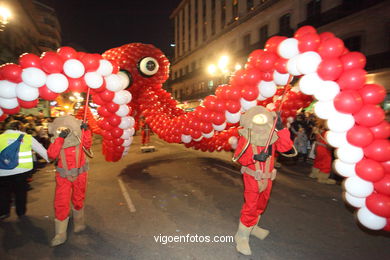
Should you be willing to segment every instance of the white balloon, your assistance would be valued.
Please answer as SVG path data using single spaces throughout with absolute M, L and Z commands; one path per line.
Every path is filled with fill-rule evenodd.
M 203 137 L 208 139 L 214 136 L 214 130 L 213 130 L 209 133 L 203 133 L 202 131 L 202 135 Z
M 329 101 L 334 99 L 340 91 L 340 87 L 339 86 L 336 82 L 332 81 L 324 81 L 319 87 L 315 94 L 314 95 L 317 100 L 322 101 Z
M 332 115 L 337 113 L 337 111 L 334 106 L 333 101 L 320 101 L 314 104 L 314 111 L 315 113 L 319 118 L 326 119 L 330 118 Z
M 240 121 L 241 113 L 239 112 L 235 113 L 231 113 L 227 111 L 225 111 L 226 122 L 227 121 L 229 123 L 236 123 Z
M 107 76 L 111 74 L 113 70 L 113 68 L 112 64 L 108 60 L 102 59 L 101 58 L 99 67 L 97 71 L 99 73 L 103 76 Z M 121 81 L 121 85 L 122 87 L 122 83 Z
M 125 72 L 121 71 L 119 71 L 117 75 L 118 75 L 121 80 L 122 84 L 122 90 L 126 89 L 129 85 L 130 84 L 130 80 L 128 76 Z
M 355 124 L 355 122 L 354 118 L 351 114 L 347 114 L 341 113 L 337 112 L 333 114 L 328 118 L 327 125 L 330 130 L 336 132 L 346 132 L 352 128 Z
M 218 125 L 212 124 L 212 125 L 214 129 L 214 130 L 218 131 L 222 131 L 225 130 L 226 126 L 226 122 L 222 123 L 224 124 Z
M 181 141 L 184 143 L 190 143 L 192 139 L 191 135 L 186 135 L 182 134 L 181 137 Z
M 323 84 L 324 81 L 319 77 L 317 73 L 313 73 L 305 75 L 300 79 L 299 84 L 299 88 L 301 92 L 307 95 L 314 95 Z
M 276 85 L 281 85 L 283 86 L 289 83 L 288 81 L 290 76 L 290 74 L 286 73 L 287 74 L 282 74 L 275 70 L 273 74 L 273 80 Z
M 351 176 L 353 177 L 348 177 L 344 183 L 345 190 L 351 195 L 355 197 L 364 198 L 368 196 L 373 192 L 374 188 L 373 183 L 364 180 L 357 176 Z
M 106 77 L 105 76 L 106 84 L 106 88 L 111 91 L 116 92 L 121 90 L 122 88 L 122 84 L 121 80 L 118 75 L 114 74 L 112 74 Z
M 299 54 L 298 44 L 298 40 L 294 38 L 288 38 L 280 43 L 278 47 L 278 54 L 282 57 L 286 59 L 289 59 Z
M 124 140 L 123 144 L 121 145 L 124 147 L 129 147 L 131 144 L 133 140 L 133 137 L 129 137 L 131 138 Z
M 364 226 L 372 230 L 379 230 L 383 229 L 386 225 L 387 221 L 385 217 L 381 217 L 371 212 L 368 208 L 364 207 L 363 207 L 359 209 L 357 213 L 357 217 L 360 223 Z
M 118 111 L 115 112 L 115 114 L 121 117 L 127 116 L 130 111 L 129 107 L 126 105 L 120 105 Z
M 20 82 L 16 87 L 16 93 L 18 98 L 24 101 L 32 101 L 38 98 L 39 96 L 39 92 L 38 88 L 35 88 L 28 85 L 23 82 Z
M 267 98 L 271 97 L 276 94 L 277 88 L 276 84 L 272 81 L 260 81 L 260 82 L 258 85 L 259 92 L 262 96 Z
M 228 142 L 234 150 L 235 149 L 237 148 L 238 140 L 236 136 L 231 136 L 228 140 Z
M 135 129 L 133 128 L 128 129 L 126 130 L 129 131 L 130 136 L 133 136 L 135 132 Z
M 198 142 L 202 140 L 203 138 L 202 134 L 199 138 L 195 139 L 192 139 L 197 142 Z
M 0 106 L 5 109 L 13 109 L 19 106 L 19 104 L 16 98 L 10 98 L 12 99 L 4 98 L 0 98 Z
M 259 92 L 259 96 L 258 94 L 257 100 L 262 101 L 267 99 L 267 98 L 262 96 L 260 93 L 260 90 Z
M 97 89 L 101 87 L 103 84 L 103 78 L 99 73 L 95 72 L 87 72 L 84 76 L 85 81 L 87 85 L 88 86 L 93 89 Z
M 71 78 L 79 78 L 83 76 L 85 72 L 85 68 L 82 62 L 76 59 L 70 59 L 66 61 L 63 66 L 63 70 L 66 75 Z
M 316 52 L 312 51 L 308 51 L 298 55 L 297 67 L 301 74 L 308 74 L 313 73 L 317 71 L 318 67 L 322 60 L 321 56 Z
M 338 148 L 344 145 L 348 144 L 348 142 L 346 136 L 347 133 L 345 132 L 341 132 L 327 131 L 326 134 L 326 139 L 328 143 L 332 146 L 336 148 Z
M 127 100 L 130 98 L 128 97 L 130 93 L 129 92 L 124 90 L 120 90 L 120 91 L 114 93 L 114 97 L 112 101 L 117 104 L 120 105 L 122 105 L 127 104 Z
M 287 69 L 289 73 L 290 74 L 296 76 L 303 74 L 298 70 L 298 60 L 299 56 L 296 56 L 288 60 L 287 65 Z
M 354 207 L 359 208 L 364 207 L 365 205 L 366 198 L 361 198 L 353 196 L 347 192 L 344 192 L 344 197 L 347 202 Z
M 4 113 L 2 109 L 0 107 L 0 115 L 1 117 Z
M 16 93 L 16 88 L 17 84 L 9 81 L 7 80 L 0 80 L 0 97 L 3 98 L 16 98 L 17 94 Z
M 53 92 L 58 93 L 62 93 L 66 91 L 68 89 L 69 83 L 67 79 L 63 74 L 59 73 L 55 73 L 47 76 L 47 79 L 46 84 L 47 88 Z
M 119 138 L 125 139 L 129 139 L 132 135 L 131 136 L 131 131 L 126 129 L 123 131 L 123 132 L 122 136 Z
M 244 111 L 248 110 L 253 107 L 257 105 L 257 101 L 256 100 L 250 101 L 248 101 L 243 98 L 241 98 L 240 101 L 241 106 L 241 110 Z
M 129 116 L 126 116 L 121 118 L 121 122 L 118 127 L 122 129 L 126 129 L 131 128 L 134 126 L 134 122 L 135 122 L 133 117 Z
M 35 87 L 42 87 L 46 82 L 46 76 L 45 72 L 40 69 L 34 67 L 31 67 L 23 69 L 22 74 L 22 78 L 23 82 L 30 86 Z
M 336 150 L 336 154 L 338 158 L 344 162 L 352 164 L 355 163 L 359 162 L 364 157 L 364 153 L 362 148 L 354 146 L 350 144 L 346 144 L 337 149 Z
M 338 174 L 344 177 L 352 177 L 356 175 L 355 166 L 357 165 L 355 164 L 346 163 L 337 158 L 335 161 L 334 159 L 334 167 Z

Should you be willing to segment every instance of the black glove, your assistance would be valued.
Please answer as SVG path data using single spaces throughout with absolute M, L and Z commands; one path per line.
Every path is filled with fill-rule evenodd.
M 59 134 L 59 137 L 65 138 L 69 135 L 70 131 L 69 129 L 64 129 L 66 130 L 62 130 Z
M 266 154 L 263 150 L 262 152 L 259 153 L 261 154 L 255 154 L 253 157 L 254 160 L 262 162 L 265 162 L 270 155 L 268 152 Z
M 277 112 L 277 116 L 276 129 L 278 130 L 282 130 L 284 127 L 281 117 L 280 112 Z
M 83 122 L 80 127 L 82 130 L 87 130 L 88 128 L 88 124 L 87 124 Z

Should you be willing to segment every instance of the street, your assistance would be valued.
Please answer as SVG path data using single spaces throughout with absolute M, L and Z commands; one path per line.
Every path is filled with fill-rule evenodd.
M 31 184 L 33 188 L 29 193 L 28 218 L 20 222 L 13 211 L 10 218 L 0 223 L 0 259 L 208 259 L 373 259 L 390 259 L 389 242 L 390 235 L 385 232 L 376 232 L 365 229 L 356 224 L 352 211 L 342 200 L 341 185 L 330 185 L 320 184 L 307 177 L 310 165 L 297 166 L 286 160 L 279 171 L 268 207 L 260 222 L 261 226 L 270 230 L 270 234 L 263 242 L 251 236 L 252 256 L 246 257 L 236 252 L 235 242 L 167 242 L 168 236 L 177 236 L 197 238 L 204 237 L 227 239 L 235 234 L 243 201 L 243 186 L 238 166 L 230 162 L 231 154 L 223 152 L 205 153 L 186 148 L 182 145 L 165 143 L 153 135 L 152 144 L 156 146 L 156 152 L 140 153 L 140 136 L 136 136 L 128 156 L 116 163 L 108 163 L 102 157 L 100 140 L 96 140 L 93 149 L 95 157 L 91 160 L 85 209 L 87 229 L 79 234 L 73 234 L 71 223 L 68 229 L 68 239 L 65 244 L 52 249 L 49 244 L 54 234 L 54 166 L 50 164 L 35 174 Z

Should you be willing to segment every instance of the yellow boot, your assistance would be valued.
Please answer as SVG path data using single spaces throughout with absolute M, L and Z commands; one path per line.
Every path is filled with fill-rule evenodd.
M 241 220 L 239 224 L 238 230 L 234 238 L 236 243 L 236 247 L 237 251 L 245 255 L 250 255 L 252 254 L 251 251 L 249 244 L 249 237 L 253 228 L 253 226 L 251 227 L 246 227 L 243 223 L 242 225 Z
M 312 167 L 311 173 L 309 175 L 310 178 L 318 178 L 318 177 L 320 170 L 317 168 Z
M 69 218 L 69 217 L 62 221 L 55 219 L 55 230 L 56 234 L 54 238 L 52 239 L 51 244 L 52 247 L 57 246 L 64 243 L 66 241 L 67 237 L 67 229 Z
M 330 179 L 328 173 L 326 173 L 319 171 L 318 178 L 317 182 L 327 184 L 336 184 L 336 181 L 334 179 Z
M 253 228 L 250 234 L 260 239 L 260 240 L 264 240 L 269 234 L 270 233 L 269 230 L 264 229 L 258 226 L 259 221 L 261 217 L 261 215 L 260 215 L 256 225 Z
M 74 231 L 75 233 L 83 231 L 86 228 L 84 218 L 84 208 L 77 210 L 73 209 L 73 215 Z

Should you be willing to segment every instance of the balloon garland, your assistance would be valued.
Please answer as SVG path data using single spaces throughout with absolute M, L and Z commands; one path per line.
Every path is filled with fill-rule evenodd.
M 336 148 L 335 170 L 346 179 L 344 184 L 346 201 L 357 209 L 357 217 L 360 223 L 369 229 L 390 231 L 390 124 L 384 120 L 384 111 L 378 106 L 384 99 L 386 92 L 381 85 L 366 83 L 365 56 L 358 52 L 348 52 L 342 40 L 327 32 L 319 34 L 311 25 L 298 28 L 293 38 L 274 36 L 267 41 L 264 50 L 256 50 L 250 54 L 244 69 L 237 71 L 231 78 L 229 84 L 219 86 L 214 95 L 208 96 L 194 112 L 186 113 L 176 107 L 176 101 L 162 87 L 169 74 L 169 62 L 162 52 L 151 45 L 135 43 L 108 50 L 103 55 L 80 53 L 68 47 L 60 48 L 57 53 L 48 52 L 39 57 L 33 54 L 25 54 L 20 57 L 19 64 L 5 64 L 0 69 L 0 115 L 17 113 L 22 106 L 28 108 L 36 106 L 38 97 L 51 101 L 65 91 L 85 91 L 86 87 L 92 88 L 93 101 L 100 106 L 97 111 L 102 118 L 96 124 L 101 128 L 103 139 L 103 151 L 107 161 L 116 161 L 127 154 L 134 132 L 135 122 L 142 116 L 159 137 L 171 143 L 182 143 L 186 146 L 209 152 L 234 149 L 237 144 L 237 129 L 241 113 L 257 105 L 264 105 L 270 110 L 275 110 L 281 101 L 282 86 L 289 84 L 290 75 L 300 78 L 298 85 L 289 91 L 283 109 L 283 117 L 295 116 L 297 109 L 308 106 L 314 97 L 318 101 L 314 108 L 316 115 L 327 121 L 329 130 L 326 137 L 329 143 Z M 129 74 L 118 72 L 116 63 Z

